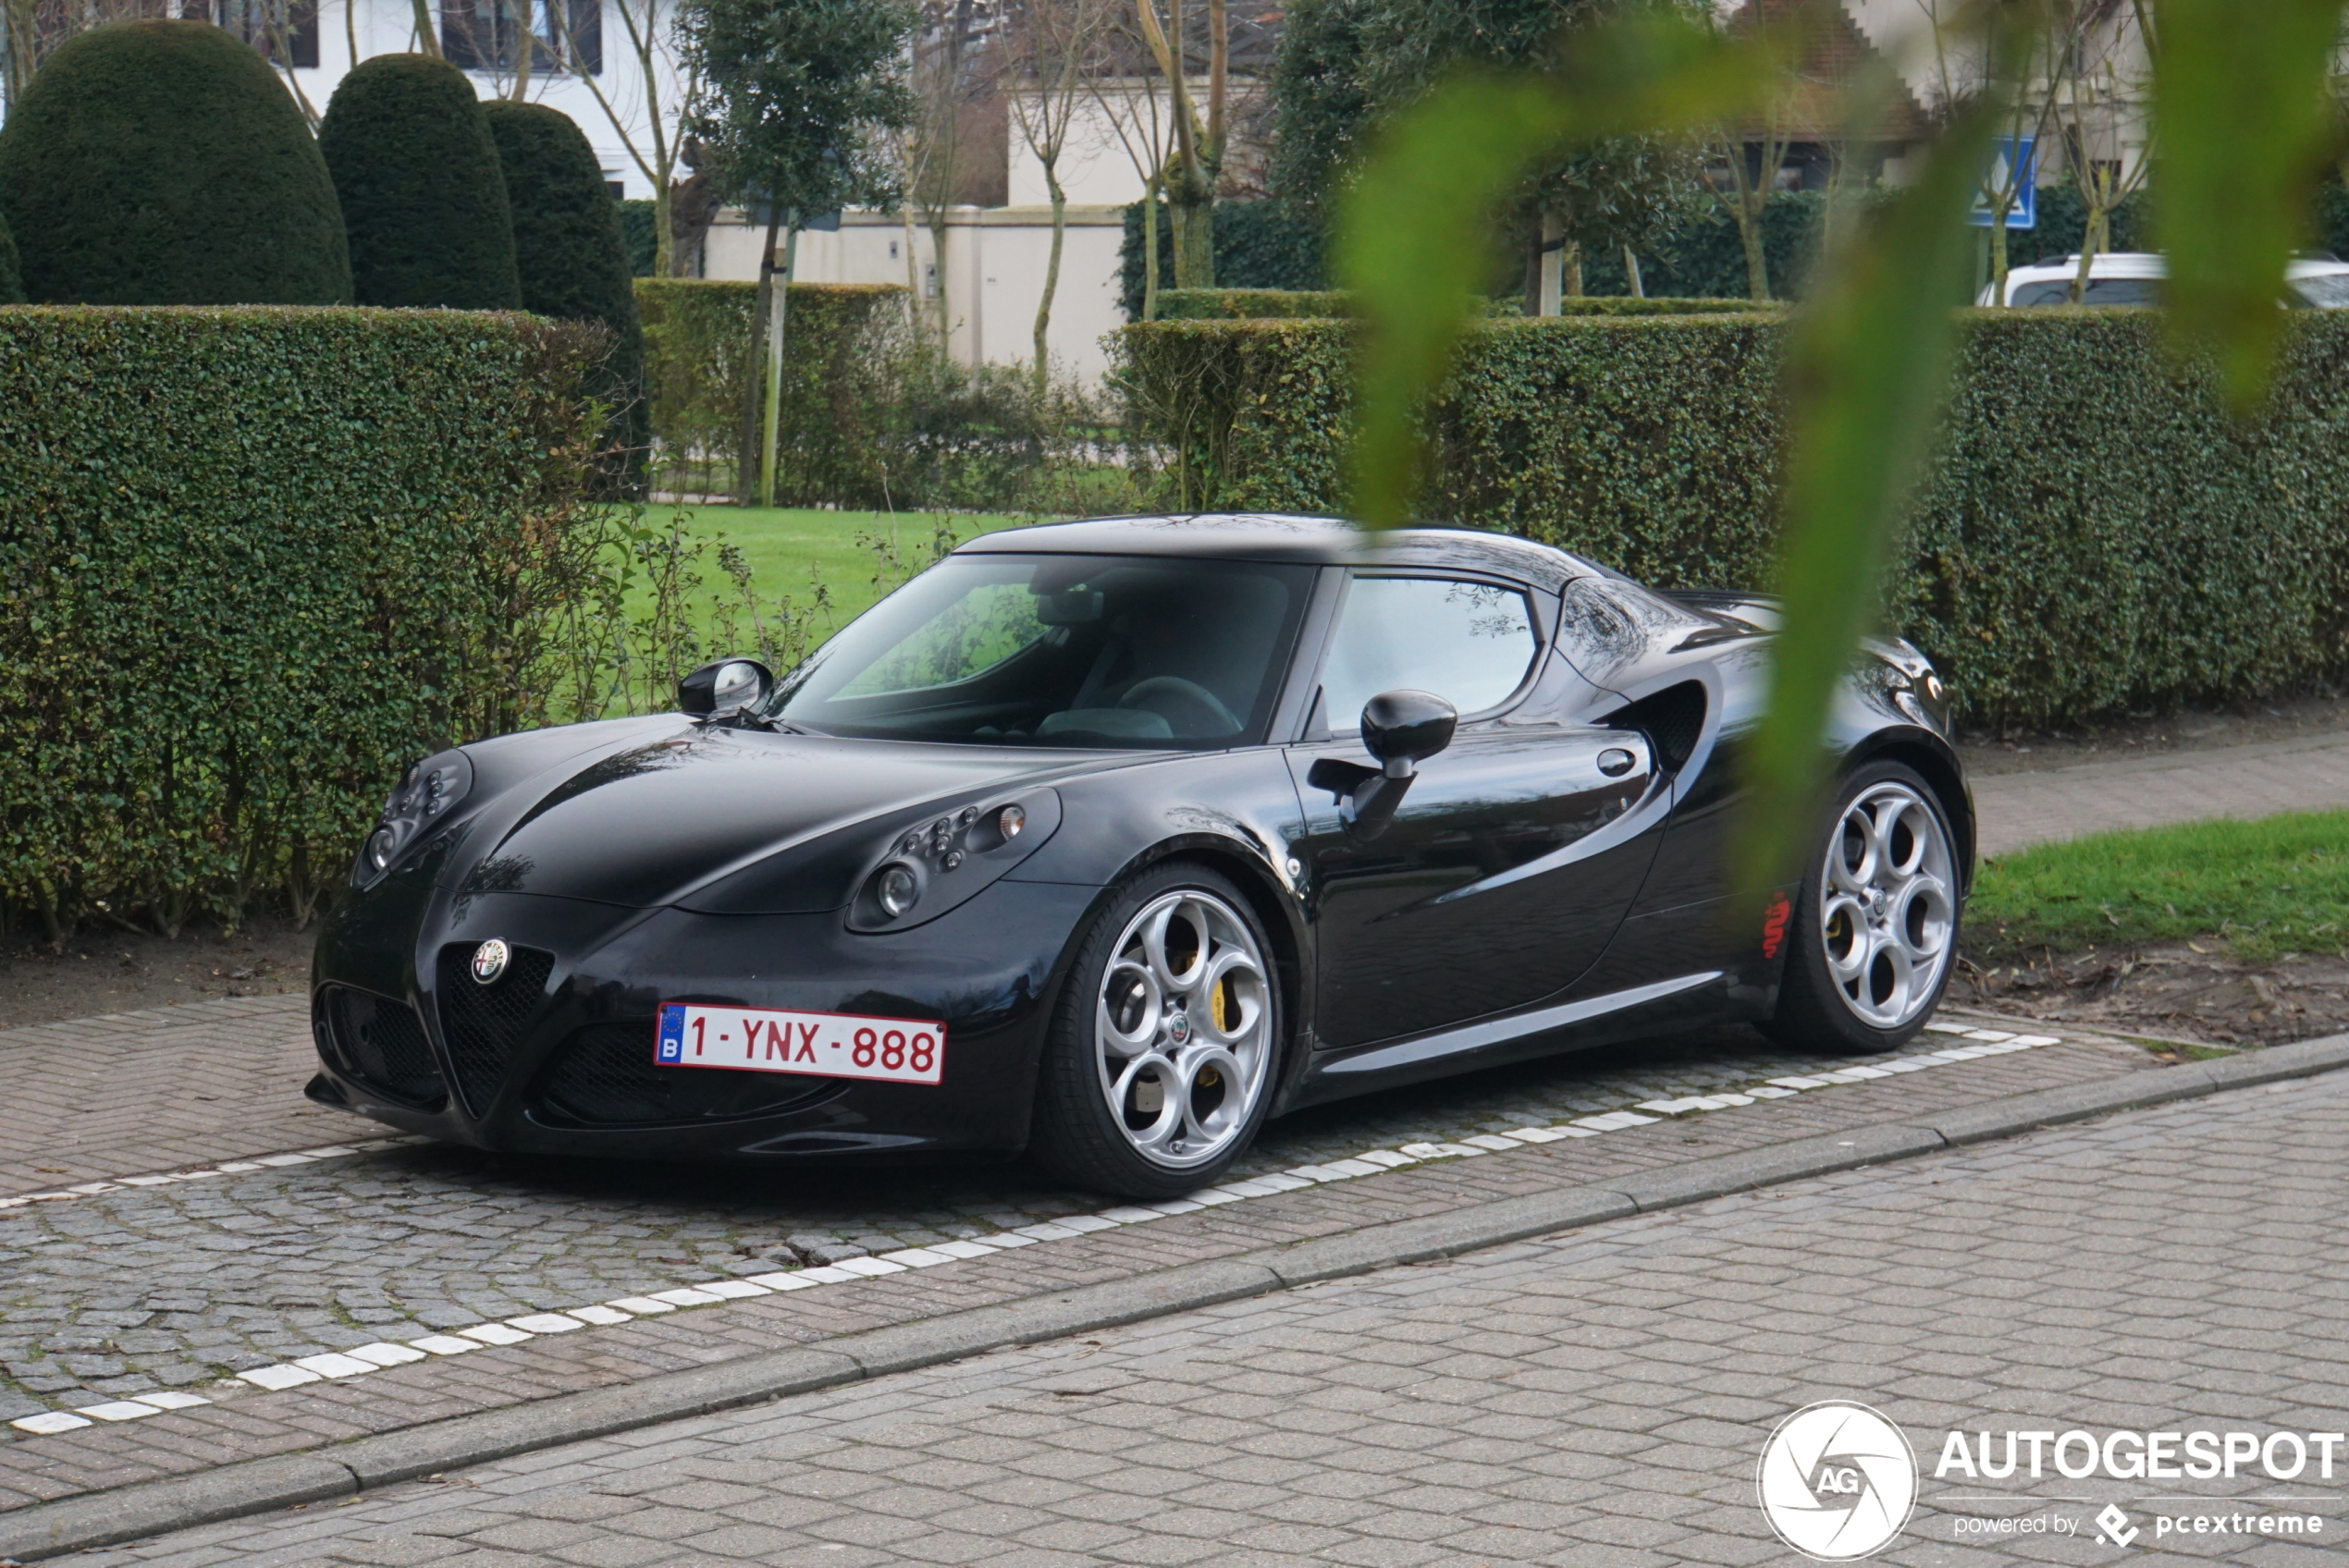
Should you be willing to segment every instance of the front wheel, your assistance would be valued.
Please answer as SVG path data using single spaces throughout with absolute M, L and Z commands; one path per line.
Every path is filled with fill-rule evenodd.
M 1775 1015 L 1765 1028 L 1775 1040 L 1790 1047 L 1868 1052 L 1896 1048 L 1915 1035 L 1937 1006 L 1950 977 L 1957 949 L 1960 912 L 1954 837 L 1932 790 L 1915 771 L 1897 763 L 1879 763 L 1862 767 L 1841 783 L 1821 842 L 1808 863 L 1794 916 L 1794 937 Z
M 1275 1074 L 1283 1018 L 1266 937 L 1241 892 L 1227 878 L 1204 866 L 1176 861 L 1148 870 L 1119 892 L 1080 947 L 1058 1006 L 1042 1063 L 1031 1153 L 1052 1174 L 1085 1188 L 1148 1200 L 1174 1196 L 1214 1182 L 1248 1146 L 1265 1116 Z

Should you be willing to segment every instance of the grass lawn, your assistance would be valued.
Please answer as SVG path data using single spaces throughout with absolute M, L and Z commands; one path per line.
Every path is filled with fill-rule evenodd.
M 1983 863 L 1966 918 L 1966 947 L 1990 962 L 2036 954 L 2049 947 L 2060 955 L 2095 946 L 2208 939 L 2211 949 L 2260 963 L 2286 952 L 2340 952 L 2349 948 L 2349 812 L 2287 814 L 2251 821 L 2210 821 L 2155 829 L 2119 831 L 2022 851 Z
M 830 592 L 835 623 L 842 625 L 875 601 L 878 557 L 856 542 L 860 533 L 893 537 L 908 563 L 928 560 L 929 542 L 940 522 L 950 523 L 959 541 L 1031 520 L 1003 515 L 857 512 L 801 508 L 745 508 L 724 505 L 649 506 L 647 521 L 658 526 L 679 512 L 690 513 L 694 533 L 704 537 L 720 536 L 744 552 L 756 590 L 768 599 L 786 595 L 804 603 L 808 596 L 810 568 L 815 568 Z M 724 586 L 713 551 L 703 560 L 704 596 Z

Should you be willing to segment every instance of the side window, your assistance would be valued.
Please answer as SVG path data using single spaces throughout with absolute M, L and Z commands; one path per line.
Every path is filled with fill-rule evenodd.
M 1323 710 L 1332 731 L 1352 730 L 1370 697 L 1396 689 L 1425 690 L 1445 698 L 1464 716 L 1488 709 L 1504 701 L 1522 681 L 1539 647 L 1524 594 L 1513 588 L 1437 578 L 1359 577 L 1350 583 L 1322 671 Z

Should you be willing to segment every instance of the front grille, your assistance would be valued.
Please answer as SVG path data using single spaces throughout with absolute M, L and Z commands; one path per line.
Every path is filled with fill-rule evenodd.
M 539 1085 L 537 1103 L 554 1120 L 585 1125 L 639 1125 L 696 1121 L 777 1113 L 827 1097 L 845 1086 L 839 1080 L 718 1069 L 663 1067 L 653 1061 L 657 1024 L 650 1017 L 640 1023 L 591 1024 L 573 1033 L 559 1050 Z
M 442 1029 L 459 1087 L 469 1109 L 477 1116 L 486 1113 L 503 1079 L 513 1046 L 546 998 L 545 988 L 554 962 L 551 952 L 514 946 L 504 974 L 487 986 L 475 982 L 470 965 L 478 943 L 451 943 L 442 949 L 438 968 L 438 995 Z
M 412 1006 L 338 985 L 326 990 L 323 1005 L 330 1064 L 380 1094 L 420 1109 L 437 1109 L 446 1102 L 446 1084 L 431 1052 L 420 1017 Z

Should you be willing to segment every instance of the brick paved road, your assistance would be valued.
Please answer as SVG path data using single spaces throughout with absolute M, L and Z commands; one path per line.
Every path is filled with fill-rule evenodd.
M 0 1317 L 22 1325 L 24 1401 L 68 1408 L 94 1402 L 72 1389 L 131 1395 L 162 1381 L 198 1382 L 210 1405 L 46 1435 L 0 1432 L 0 1509 L 590 1389 L 852 1334 L 1404 1219 L 1436 1216 L 1505 1198 L 1612 1181 L 1698 1158 L 1918 1117 L 2038 1088 L 2150 1071 L 2153 1060 L 2132 1047 L 2085 1042 L 1966 1060 L 1629 1126 L 1596 1137 L 1518 1145 L 1363 1175 L 1129 1224 L 887 1278 L 719 1304 L 275 1392 L 201 1377 L 244 1353 L 267 1359 L 416 1337 L 426 1305 L 473 1319 L 563 1310 L 770 1267 L 711 1240 L 763 1244 L 813 1213 L 976 1216 L 982 1231 L 1022 1215 L 988 1208 L 1020 1195 L 1065 1214 L 1076 1199 L 1019 1187 L 1015 1173 L 976 1171 L 746 1194 L 621 1169 L 502 1170 L 449 1151 L 413 1150 L 275 1171 L 227 1183 L 134 1190 L 0 1213 L 20 1244 L 0 1259 L 22 1280 L 25 1299 Z M 1316 1133 L 1343 1153 L 1369 1146 L 1356 1127 Z M 1413 1109 L 1430 1119 L 1445 1107 L 1424 1094 Z
M 2342 1561 L 2348 1480 L 2169 1482 L 2161 1495 L 2244 1498 L 2280 1491 L 2312 1501 L 2202 1509 L 2319 1514 L 2318 1544 L 2154 1536 L 2146 1482 L 1933 1479 L 1943 1433 L 1988 1427 L 2341 1431 L 2349 1414 L 2349 1277 L 2333 1248 L 2349 1205 L 2338 1174 L 2349 1151 L 2349 1072 L 1634 1219 L 1433 1266 L 1410 1267 L 533 1455 L 328 1506 L 212 1526 L 68 1561 L 84 1564 L 463 1563 L 469 1568 L 755 1562 L 780 1565 L 1556 1562 L 1627 1568 L 1790 1562 L 1753 1504 L 1755 1458 L 1775 1422 L 1814 1399 L 1862 1399 L 1902 1425 L 1927 1464 L 1916 1515 L 1879 1561 L 1908 1565 L 2114 1561 L 2086 1517 L 2112 1501 L 2144 1530 L 2134 1549 L 2290 1568 Z M 1956 1539 L 1961 1515 L 2062 1519 L 2077 1530 L 1981 1545 Z
M 2217 816 L 2248 818 L 2286 811 L 2349 807 L 2349 735 L 2332 733 L 2286 741 L 2190 751 L 1976 778 L 1974 782 L 1984 854 L 1998 854 L 2025 845 L 2116 828 L 2145 827 Z
M 449 1328 L 667 1289 L 714 1275 L 747 1275 L 991 1232 L 1101 1207 L 1100 1198 L 1044 1186 L 1022 1168 L 833 1178 L 501 1158 L 427 1144 L 321 1164 L 109 1193 L 0 1212 L 0 1421 L 156 1387 L 190 1387 L 271 1363 Z M 1321 1109 L 1275 1122 L 1237 1170 L 1241 1176 L 1346 1158 L 1366 1148 L 1457 1139 L 1865 1061 L 1784 1051 L 1740 1028 L 1558 1059 Z M 1981 1074 L 1981 1092 L 2003 1092 L 2151 1065 L 2132 1048 L 2084 1044 Z M 343 1115 L 326 1127 L 300 1123 L 311 1139 L 368 1126 Z

